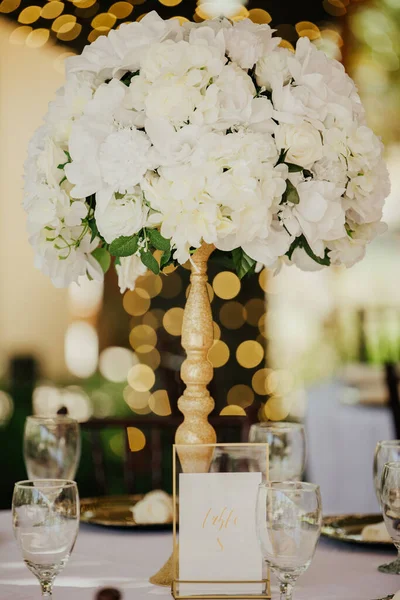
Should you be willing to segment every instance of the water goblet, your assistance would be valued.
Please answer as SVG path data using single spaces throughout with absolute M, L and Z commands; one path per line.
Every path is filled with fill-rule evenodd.
M 12 503 L 13 531 L 25 563 L 30 570 L 38 578 L 41 588 L 43 597 L 51 598 L 54 579 L 65 566 L 73 549 L 78 532 L 80 510 L 77 486 L 74 481 L 43 479 L 45 480 L 22 481 L 15 484 Z
M 80 456 L 81 443 L 79 422 L 69 417 L 62 415 L 52 417 L 30 416 L 26 419 L 24 434 L 24 459 L 29 479 L 63 479 L 74 480 Z
M 373 472 L 375 492 L 379 503 L 381 505 L 381 500 L 380 496 L 382 476 L 383 469 L 386 463 L 400 461 L 400 440 L 385 440 L 377 443 L 374 455 Z
M 388 564 L 381 566 L 377 569 L 381 572 L 393 574 L 400 574 L 400 462 L 387 462 L 383 468 L 382 475 L 380 494 L 383 516 L 387 530 L 398 552 L 396 560 Z
M 267 564 L 279 580 L 280 586 L 281 600 L 291 600 L 294 586 L 298 578 L 310 565 L 320 536 L 322 519 L 322 508 L 319 487 L 313 484 L 296 482 L 268 482 L 260 485 L 258 494 L 256 512 L 256 527 L 262 554 Z
M 274 481 L 287 481 L 289 480 L 298 481 L 302 479 L 305 464 L 306 454 L 306 440 L 304 426 L 298 423 L 270 422 L 253 424 L 250 429 L 249 438 L 249 442 L 256 443 L 268 443 L 269 447 L 269 469 L 270 479 Z

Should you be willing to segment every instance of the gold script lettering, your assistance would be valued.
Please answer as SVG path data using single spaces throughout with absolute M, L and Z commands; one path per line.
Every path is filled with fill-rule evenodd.
M 237 527 L 239 518 L 235 513 L 235 509 L 230 509 L 225 506 L 219 512 L 215 511 L 210 507 L 205 515 L 202 525 L 202 528 L 205 529 L 209 527 L 213 530 L 215 528 L 216 531 L 221 532 L 229 529 L 233 526 Z M 217 536 L 216 539 L 218 545 L 218 549 L 223 552 L 224 550 L 224 545 L 219 536 Z

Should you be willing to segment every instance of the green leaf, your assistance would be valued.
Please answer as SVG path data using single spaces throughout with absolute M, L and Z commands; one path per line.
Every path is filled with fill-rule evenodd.
M 144 252 L 142 252 L 141 257 L 142 263 L 155 274 L 158 274 L 160 270 L 159 265 L 157 261 L 149 250 Z
M 291 180 L 286 180 L 286 184 L 287 186 L 282 198 L 281 204 L 283 203 L 290 202 L 293 204 L 299 204 L 300 200 L 299 195 L 296 188 L 295 187 L 290 181 Z
M 170 241 L 162 236 L 160 232 L 156 229 L 146 229 L 146 232 L 149 239 L 154 248 L 166 252 L 170 250 Z
M 329 250 L 325 248 L 325 253 L 323 258 L 316 255 L 312 250 L 307 240 L 303 234 L 293 241 L 286 255 L 291 259 L 294 251 L 297 248 L 303 248 L 309 257 L 313 259 L 317 264 L 324 266 L 330 266 Z
M 100 265 L 103 271 L 103 274 L 107 272 L 111 264 L 111 257 L 109 252 L 104 248 L 101 247 L 96 249 L 92 252 L 92 255 L 97 261 Z
M 286 156 L 288 152 L 288 150 L 281 150 L 281 152 L 277 162 L 275 166 L 277 165 L 285 162 Z
M 97 237 L 99 236 L 99 233 L 96 222 L 94 219 L 91 219 L 88 223 L 89 227 L 91 231 L 91 242 Z
M 303 167 L 302 167 L 299 165 L 291 163 L 284 163 L 288 168 L 289 172 L 293 173 L 295 172 L 299 172 L 303 171 Z
M 250 257 L 240 248 L 237 248 L 232 251 L 232 256 L 236 272 L 239 278 L 242 279 L 246 275 L 254 272 L 256 261 Z
M 117 265 L 121 265 L 121 261 L 119 257 L 116 257 L 114 261 L 114 265 L 117 266 Z
M 138 242 L 139 240 L 138 235 L 127 237 L 129 236 L 122 236 L 118 238 L 112 242 L 109 249 L 112 256 L 122 257 L 126 257 L 135 254 L 138 248 Z
M 165 251 L 161 257 L 160 264 L 161 269 L 168 265 L 170 263 L 171 257 L 171 250 L 167 250 L 169 251 Z

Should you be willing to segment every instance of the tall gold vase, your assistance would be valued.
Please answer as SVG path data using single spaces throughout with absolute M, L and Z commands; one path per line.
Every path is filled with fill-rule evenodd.
M 184 416 L 184 420 L 177 430 L 175 440 L 177 445 L 187 445 L 188 447 L 180 449 L 179 454 L 180 461 L 184 472 L 208 472 L 213 450 L 195 447 L 200 444 L 212 444 L 216 442 L 216 432 L 208 421 L 208 416 L 214 408 L 214 401 L 211 397 L 207 387 L 213 376 L 213 368 L 207 357 L 209 350 L 213 343 L 213 321 L 207 286 L 207 262 L 215 247 L 204 243 L 193 255 L 191 261 L 191 284 L 184 314 L 182 329 L 182 345 L 188 356 L 182 365 L 181 372 L 182 379 L 186 385 L 186 389 L 178 402 L 178 407 Z M 170 586 L 173 578 L 172 561 L 172 556 L 158 573 L 150 578 L 150 582 L 157 585 Z
M 176 432 L 176 445 L 194 445 L 193 448 L 180 449 L 179 456 L 183 471 L 190 472 L 208 472 L 212 450 L 196 449 L 195 444 L 211 444 L 216 442 L 216 435 L 215 431 L 208 421 L 208 416 L 214 408 L 214 402 L 207 388 L 213 377 L 213 368 L 207 357 L 209 350 L 213 343 L 213 322 L 207 286 L 207 261 L 214 249 L 212 245 L 203 244 L 193 255 L 190 280 L 191 285 L 184 313 L 182 332 L 182 345 L 188 355 L 181 368 L 181 377 L 187 387 L 177 404 L 184 417 L 184 421 Z

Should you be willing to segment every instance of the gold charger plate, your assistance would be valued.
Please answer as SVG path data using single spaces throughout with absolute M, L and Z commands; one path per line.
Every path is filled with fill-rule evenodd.
M 167 530 L 172 528 L 172 518 L 170 522 L 150 524 L 139 524 L 135 522 L 131 508 L 138 502 L 144 498 L 144 495 L 132 495 L 107 496 L 81 499 L 80 520 L 83 523 L 119 528 L 130 528 L 144 530 Z
M 340 515 L 325 517 L 323 520 L 321 534 L 331 539 L 347 543 L 378 547 L 379 546 L 384 548 L 393 547 L 393 542 L 373 541 L 367 541 L 362 539 L 361 532 L 365 526 L 379 523 L 383 520 L 381 514 L 351 514 L 347 515 Z

